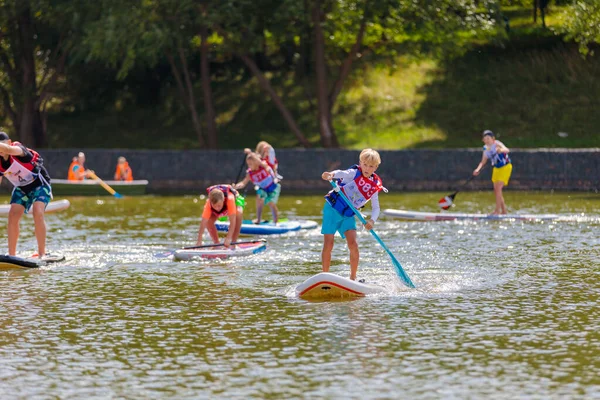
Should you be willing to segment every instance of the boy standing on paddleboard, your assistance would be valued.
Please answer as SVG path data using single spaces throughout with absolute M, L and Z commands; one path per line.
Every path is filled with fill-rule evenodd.
M 473 171 L 473 175 L 478 176 L 488 159 L 493 167 L 492 179 L 496 201 L 496 206 L 493 214 L 507 214 L 507 210 L 502 192 L 504 186 L 507 186 L 512 172 L 512 164 L 508 154 L 510 151 L 503 143 L 495 139 L 494 133 L 490 130 L 484 130 L 482 141 L 484 142 L 482 159 L 477 168 Z
M 225 247 L 229 247 L 232 242 L 235 243 L 239 236 L 243 219 L 243 209 L 246 202 L 231 185 L 215 185 L 207 188 L 208 198 L 205 204 L 198 233 L 197 246 L 202 245 L 204 230 L 208 229 L 209 234 L 215 244 L 219 244 L 219 239 L 217 230 L 215 226 L 215 221 L 222 216 L 228 216 L 230 224 L 227 235 L 224 241 Z
M 380 210 L 378 198 L 378 192 L 384 190 L 381 179 L 375 172 L 381 162 L 379 153 L 371 149 L 365 149 L 359 154 L 360 165 L 355 165 L 346 170 L 336 170 L 322 173 L 322 179 L 329 181 L 336 179 L 341 189 L 356 209 L 362 208 L 368 201 L 372 200 L 372 210 L 371 217 L 364 226 L 368 230 L 372 229 L 379 215 Z M 346 239 L 350 254 L 350 280 L 356 280 L 359 258 L 359 251 L 357 241 L 355 214 L 342 197 L 336 191 L 332 190 L 325 197 L 325 202 L 323 210 L 323 220 L 321 232 L 324 236 L 324 241 L 322 253 L 322 264 L 323 272 L 328 272 L 331 264 L 331 254 L 334 243 L 335 233 L 339 232 L 342 238 Z
M 18 142 L 12 142 L 6 132 L 0 132 L 0 183 L 5 176 L 14 186 L 10 202 L 10 208 L 8 216 L 8 254 L 15 257 L 20 230 L 19 226 L 22 215 L 32 209 L 35 228 L 35 234 L 38 246 L 38 254 L 41 259 L 46 253 L 46 225 L 44 216 L 46 207 L 52 197 L 49 174 L 43 165 L 43 160 L 37 152 L 24 146 Z

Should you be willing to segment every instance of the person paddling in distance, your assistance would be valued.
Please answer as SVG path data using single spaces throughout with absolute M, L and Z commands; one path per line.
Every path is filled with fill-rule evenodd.
M 388 191 L 383 187 L 381 178 L 375 173 L 381 162 L 380 154 L 372 149 L 365 149 L 360 153 L 359 165 L 354 165 L 348 169 L 322 172 L 322 180 L 330 181 L 334 179 L 338 181 L 338 185 L 356 209 L 362 208 L 370 199 L 372 206 L 371 217 L 364 226 L 368 230 L 372 229 L 379 215 L 380 211 L 378 196 L 380 190 Z M 325 203 L 323 209 L 323 220 L 321 232 L 324 236 L 324 240 L 322 252 L 322 272 L 329 272 L 331 261 L 331 255 L 334 244 L 335 233 L 339 232 L 342 238 L 346 239 L 350 255 L 350 280 L 356 280 L 359 261 L 359 250 L 357 240 L 355 213 L 335 190 L 331 190 L 325 197 Z
M 225 247 L 230 247 L 231 243 L 236 242 L 239 236 L 243 219 L 244 200 L 231 185 L 214 185 L 208 188 L 207 187 L 208 197 L 204 207 L 200 224 L 196 246 L 202 245 L 203 235 L 206 228 L 215 244 L 219 244 L 219 239 L 217 230 L 215 226 L 215 221 L 222 216 L 228 216 L 230 224 L 228 232 L 224 242 Z
M 23 214 L 32 209 L 39 257 L 43 257 L 46 253 L 46 225 L 44 216 L 46 207 L 52 197 L 52 193 L 49 174 L 43 165 L 43 161 L 40 155 L 35 151 L 26 147 L 17 141 L 13 142 L 5 132 L 0 132 L 0 183 L 5 176 L 14 186 L 11 197 L 8 218 L 8 254 L 15 257 L 20 230 L 20 220 Z
M 482 140 L 484 142 L 482 159 L 475 170 L 473 171 L 473 175 L 478 176 L 488 159 L 493 167 L 492 177 L 496 204 L 493 214 L 507 214 L 507 210 L 502 191 L 504 186 L 507 186 L 512 172 L 512 164 L 509 155 L 510 150 L 501 142 L 495 139 L 494 133 L 490 130 L 484 130 Z
M 72 162 L 69 167 L 68 176 L 68 180 L 77 181 L 82 181 L 91 176 L 95 172 L 91 170 L 86 170 L 84 165 L 85 163 L 85 155 L 83 152 L 79 152 L 77 158 L 74 157 Z
M 246 162 L 249 168 L 247 169 L 245 178 L 240 182 L 234 184 L 234 189 L 242 189 L 251 181 L 258 187 L 257 192 L 256 212 L 257 216 L 255 223 L 259 224 L 261 220 L 263 207 L 266 203 L 271 210 L 274 224 L 278 222 L 278 211 L 277 204 L 281 190 L 281 186 L 272 169 L 268 166 L 266 162 L 262 161 L 258 154 L 251 152 L 246 155 Z

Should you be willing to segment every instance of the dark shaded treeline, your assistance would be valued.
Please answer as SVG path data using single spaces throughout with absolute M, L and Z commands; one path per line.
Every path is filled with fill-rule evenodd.
M 245 97 L 252 86 L 257 85 L 277 111 L 277 116 L 256 115 L 268 119 L 276 129 L 289 131 L 289 145 L 337 147 L 339 143 L 334 121 L 336 104 L 349 79 L 360 79 L 360 63 L 364 60 L 392 60 L 401 53 L 418 54 L 424 51 L 444 57 L 463 52 L 470 47 L 474 38 L 502 38 L 505 34 L 500 1 L 484 0 L 470 2 L 447 0 L 402 1 L 382 0 L 239 0 L 235 1 L 149 0 L 101 0 L 94 2 L 82 0 L 5 0 L 0 7 L 0 100 L 2 104 L 0 117 L 8 125 L 13 136 L 34 147 L 42 147 L 51 142 L 48 114 L 96 113 L 101 118 L 107 109 L 150 106 L 165 115 L 165 120 L 186 114 L 195 135 L 189 146 L 215 148 L 225 141 L 218 129 L 236 117 L 237 110 L 232 104 L 215 102 L 214 89 L 230 87 L 232 97 Z M 289 96 L 305 99 L 290 106 Z M 81 135 L 86 135 L 87 127 L 82 126 Z

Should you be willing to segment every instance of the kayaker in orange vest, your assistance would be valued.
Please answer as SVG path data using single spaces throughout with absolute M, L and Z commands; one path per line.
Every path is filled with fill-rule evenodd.
M 68 180 L 77 181 L 81 181 L 88 177 L 89 174 L 94 172 L 92 171 L 86 171 L 84 166 L 85 160 L 85 155 L 83 152 L 79 152 L 77 157 L 74 157 L 69 167 L 68 174 Z
M 133 181 L 132 171 L 125 157 L 119 157 L 118 162 L 114 176 L 114 180 L 121 181 Z

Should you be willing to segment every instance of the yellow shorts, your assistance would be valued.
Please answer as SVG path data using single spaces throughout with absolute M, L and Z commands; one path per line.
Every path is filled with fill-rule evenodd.
M 512 163 L 511 163 L 499 168 L 494 167 L 493 170 L 491 179 L 493 183 L 499 182 L 499 181 L 503 182 L 505 186 L 507 186 L 512 172 Z

